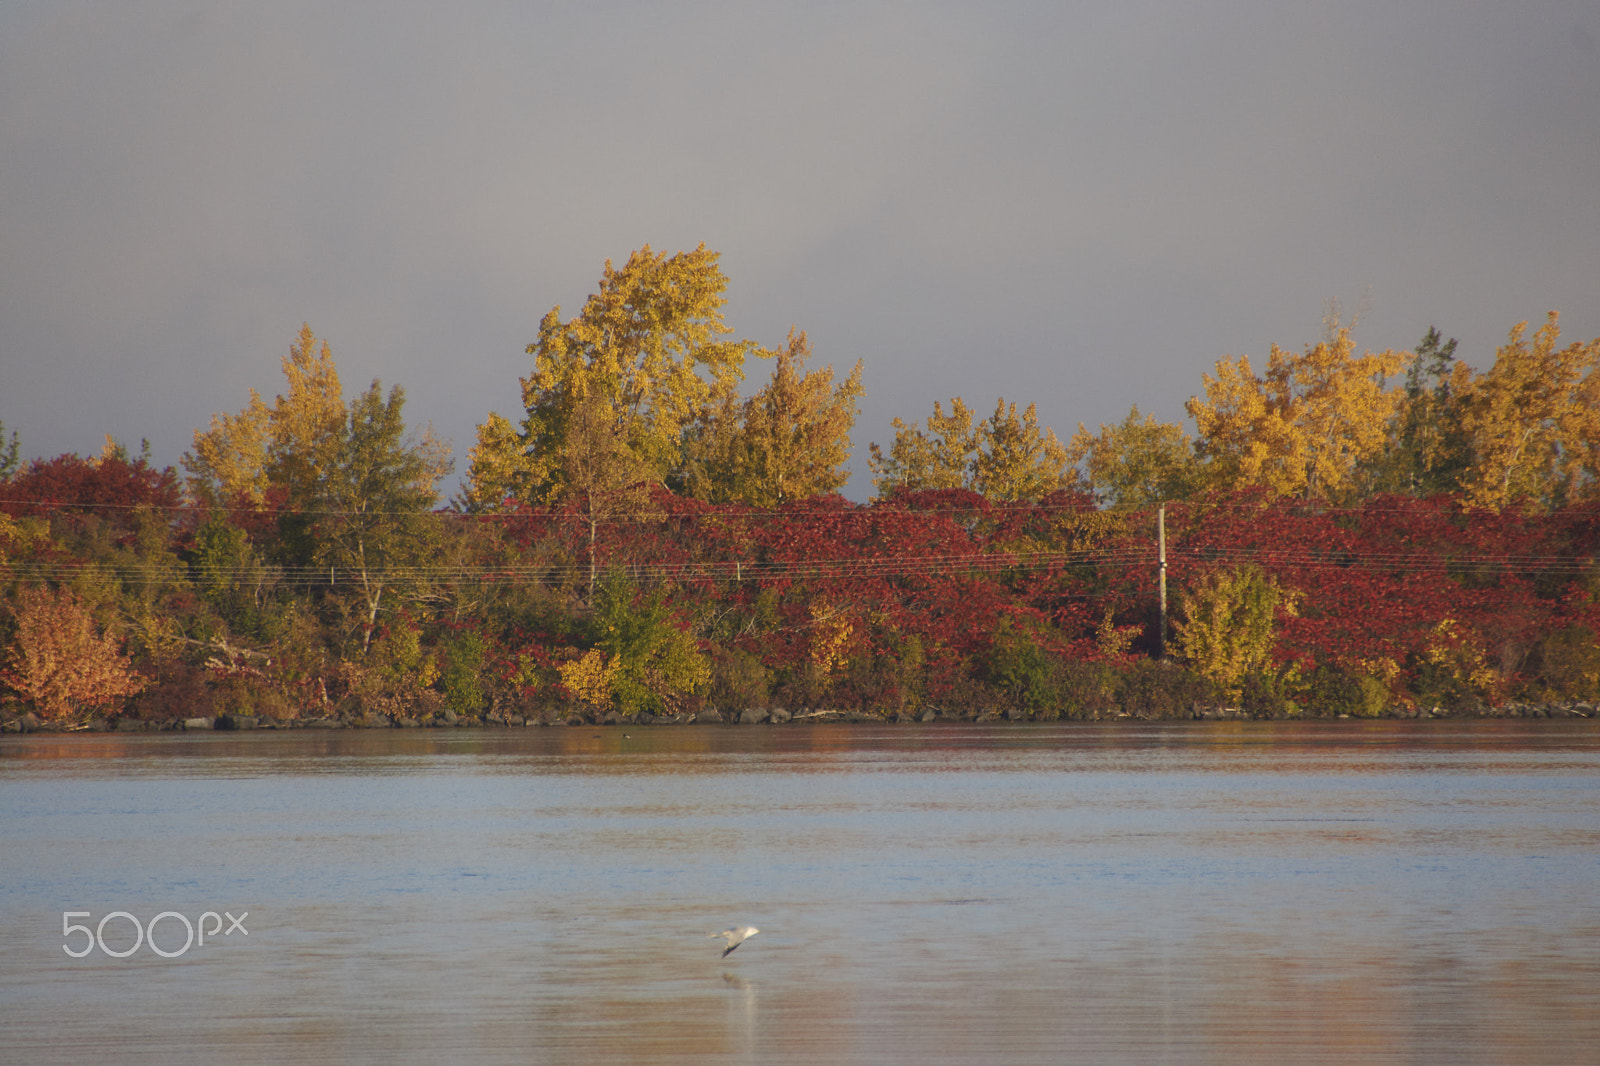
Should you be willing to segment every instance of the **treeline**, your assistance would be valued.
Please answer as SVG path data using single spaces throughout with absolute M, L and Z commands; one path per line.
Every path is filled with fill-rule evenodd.
M 1554 314 L 1531 336 L 1519 325 L 1482 374 L 1455 359 L 1455 344 L 1432 330 L 1413 352 L 1356 353 L 1348 324 L 1329 320 L 1324 340 L 1296 354 L 1273 347 L 1262 376 L 1244 359 L 1220 361 L 1188 406 L 1198 435 L 1139 413 L 1061 442 L 1036 414 L 1000 399 L 987 419 L 957 397 L 869 452 L 877 497 L 863 505 L 842 499 L 862 374 L 816 367 L 804 332 L 771 350 L 728 338 L 718 257 L 704 248 L 668 257 L 645 248 L 603 274 L 598 290 L 570 320 L 554 309 L 541 321 L 516 421 L 491 412 L 479 430 L 459 497 L 440 501 L 448 450 L 404 423 L 404 391 L 376 382 L 347 402 L 329 348 L 304 327 L 283 362 L 284 392 L 213 418 L 175 470 L 109 441 L 101 456 L 21 460 L 15 435 L 0 450 L 0 716 L 72 725 L 109 714 L 155 722 L 213 714 L 396 722 L 734 716 L 749 708 L 827 709 L 876 717 L 937 713 L 1021 717 L 1392 714 L 1476 711 L 1518 700 L 1583 709 L 1600 696 L 1600 341 L 1562 346 Z M 770 358 L 769 380 L 742 397 L 745 367 Z M 1157 527 L 1163 527 L 1170 612 L 1162 609 Z

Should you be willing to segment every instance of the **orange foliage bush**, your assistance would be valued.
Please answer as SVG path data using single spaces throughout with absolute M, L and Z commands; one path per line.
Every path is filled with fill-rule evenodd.
M 15 641 L 0 672 L 0 681 L 33 705 L 45 720 L 68 720 L 88 711 L 106 708 L 145 689 L 147 680 L 134 671 L 115 638 L 101 633 L 79 597 L 70 590 L 38 587 L 21 589 L 12 610 L 16 625 Z

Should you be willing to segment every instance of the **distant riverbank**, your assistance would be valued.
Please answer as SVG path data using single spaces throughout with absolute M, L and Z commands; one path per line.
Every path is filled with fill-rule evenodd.
M 95 718 L 72 726 L 44 721 L 30 712 L 0 720 L 0 733 L 232 731 L 320 729 L 595 727 L 702 724 L 797 726 L 822 722 L 922 724 L 951 723 L 979 724 L 1063 720 L 1063 715 L 1031 715 L 1012 709 L 1001 712 L 924 707 L 916 711 L 879 713 L 825 708 L 788 708 L 776 706 L 729 709 L 706 708 L 677 715 L 602 713 L 576 708 L 524 714 L 490 713 L 479 716 L 444 711 L 422 716 L 340 712 L 289 718 L 231 715 L 147 720 L 129 717 Z M 1494 706 L 1478 704 L 1453 707 L 1393 708 L 1365 719 L 1469 719 L 1473 718 L 1560 719 L 1592 719 L 1600 713 L 1596 704 L 1582 701 L 1533 703 L 1510 701 Z M 1315 708 L 1257 714 L 1238 707 L 1195 703 L 1189 707 L 1163 713 L 1151 708 L 1111 707 L 1070 718 L 1083 721 L 1288 720 L 1363 719 L 1346 713 L 1318 713 Z

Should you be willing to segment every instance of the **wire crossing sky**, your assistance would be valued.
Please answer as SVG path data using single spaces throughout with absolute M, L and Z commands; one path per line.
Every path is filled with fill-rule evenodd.
M 1361 348 L 1412 348 L 1431 325 L 1461 341 L 1458 357 L 1483 370 L 1513 325 L 1558 309 L 1569 341 L 1600 334 L 1600 9 L 1590 1 L 1341 3 L 425 4 L 152 2 L 134 5 L 17 0 L 0 7 L 0 419 L 28 457 L 97 453 L 107 432 L 174 464 L 213 415 L 282 390 L 279 364 L 303 321 L 329 341 L 349 396 L 375 377 L 407 389 L 407 420 L 452 440 L 460 474 L 477 425 L 493 409 L 515 419 L 540 317 L 556 305 L 575 314 L 604 266 L 646 243 L 668 253 L 706 242 L 731 280 L 726 317 L 739 336 L 776 347 L 792 325 L 809 331 L 816 365 L 866 365 L 849 496 L 869 496 L 866 447 L 957 394 L 982 413 L 1001 395 L 1037 410 L 1059 436 L 1123 419 L 1131 405 L 1174 422 L 1217 359 L 1316 342 L 1329 300 L 1358 315 Z M 760 362 L 746 369 L 752 390 L 770 371 Z

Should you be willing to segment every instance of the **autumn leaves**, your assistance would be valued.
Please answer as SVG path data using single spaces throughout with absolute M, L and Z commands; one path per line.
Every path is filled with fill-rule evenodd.
M 1458 496 L 1470 506 L 1496 510 L 1515 505 L 1544 510 L 1595 497 L 1600 488 L 1600 340 L 1561 346 L 1554 312 L 1529 342 L 1524 323 L 1514 328 L 1491 368 L 1480 375 L 1454 359 L 1454 341 L 1443 343 L 1435 330 L 1412 352 L 1356 353 L 1351 329 L 1334 321 L 1325 339 L 1297 354 L 1272 346 L 1264 375 L 1255 374 L 1247 357 L 1221 360 L 1186 407 L 1199 433 L 1191 448 L 1180 427 L 1137 420 L 1137 409 L 1121 427 L 1103 427 L 1095 439 L 1081 431 L 1072 444 L 1103 497 L 1120 506 L 1187 497 L 1198 491 L 1264 490 L 1270 497 L 1292 497 L 1348 507 L 1385 493 Z M 1389 384 L 1405 369 L 1402 383 Z
M 576 499 L 597 517 L 641 506 L 647 486 L 660 486 L 710 502 L 739 501 L 763 507 L 839 490 L 848 478 L 849 439 L 861 390 L 861 364 L 837 384 L 831 367 L 807 369 L 812 353 L 805 334 L 793 332 L 779 350 L 762 350 L 749 341 L 732 341 L 721 313 L 727 283 L 716 254 L 703 247 L 669 256 L 644 247 L 618 269 L 608 261 L 598 288 L 578 315 L 563 321 L 557 307 L 544 316 L 537 339 L 528 346 L 534 369 L 521 381 L 525 411 L 519 425 L 491 412 L 471 453 L 465 502 L 474 512 Z M 747 360 L 771 357 L 774 365 L 770 381 L 747 400 L 738 398 Z
M 880 496 L 890 496 L 894 491 L 960 488 L 975 491 L 994 501 L 1039 500 L 1059 490 L 1076 488 L 1079 484 L 1071 457 L 1048 427 L 1039 428 L 1035 407 L 1031 403 L 1019 419 L 1014 402 L 1008 406 L 1002 397 L 992 417 L 974 424 L 974 412 L 957 396 L 947 416 L 938 400 L 923 429 L 894 418 L 895 438 L 886 456 L 876 444 L 871 445 L 871 466 Z
M 863 376 L 817 363 L 803 331 L 770 350 L 732 336 L 722 317 L 727 281 L 707 248 L 668 256 L 645 248 L 613 266 L 575 316 L 550 309 L 530 346 L 521 410 L 480 424 L 460 497 L 441 511 L 437 487 L 451 463 L 432 433 L 407 431 L 403 391 L 373 385 L 347 403 L 328 347 L 304 327 L 283 362 L 284 392 L 212 419 L 184 458 L 188 485 L 122 453 L 17 464 L 14 446 L 0 449 L 3 683 L 14 697 L 63 720 L 133 701 L 150 714 L 346 706 L 414 719 L 439 706 L 458 714 L 674 713 L 701 705 L 839 705 L 891 713 L 935 703 L 1048 716 L 1102 713 L 1107 705 L 1180 708 L 1205 695 L 1277 712 L 1308 705 L 1362 712 L 1527 693 L 1600 696 L 1600 596 L 1595 591 L 1593 506 L 1600 489 L 1600 341 L 1562 344 L 1555 316 L 1531 333 L 1520 325 L 1481 374 L 1455 359 L 1454 345 L 1432 331 L 1413 352 L 1360 352 L 1346 323 L 1297 353 L 1273 346 L 1259 374 L 1248 358 L 1221 359 L 1188 404 L 1195 434 L 1140 412 L 1061 442 L 1034 409 L 998 399 L 990 415 L 956 397 L 868 450 L 876 500 L 859 506 L 842 498 Z M 1176 594 L 1176 670 L 1154 664 L 1152 506 L 1166 502 Z M 765 381 L 745 383 L 749 366 L 769 368 Z
M 1001 398 L 988 419 L 958 396 L 914 424 L 895 418 L 889 446 L 870 445 L 868 463 L 879 498 L 908 490 L 964 488 L 997 502 L 1039 500 L 1059 491 L 1093 492 L 1100 505 L 1122 510 L 1214 492 L 1260 489 L 1269 496 L 1351 506 L 1385 493 L 1455 495 L 1474 506 L 1551 508 L 1594 495 L 1600 482 L 1600 340 L 1562 345 L 1555 314 L 1531 336 L 1518 325 L 1487 371 L 1475 374 L 1434 331 L 1413 351 L 1358 352 L 1351 325 L 1330 314 L 1323 339 L 1296 353 L 1273 345 L 1259 375 L 1247 356 L 1221 359 L 1186 405 L 1196 436 L 1133 409 L 1123 423 L 1079 430 L 1064 446 L 1031 404 L 1023 411 Z M 769 507 L 839 490 L 845 483 L 863 367 L 835 382 L 833 367 L 813 367 L 805 333 L 794 333 L 775 351 L 731 339 L 721 311 L 727 282 L 713 253 L 703 247 L 669 256 L 641 248 L 620 270 L 607 262 L 598 290 L 572 319 L 550 310 L 528 350 L 535 364 L 522 383 L 525 412 L 518 424 L 491 412 L 472 451 L 465 500 L 472 511 L 581 498 L 601 516 L 641 506 L 640 486 L 654 485 L 707 502 Z M 750 358 L 773 359 L 771 381 L 745 400 L 738 394 Z

